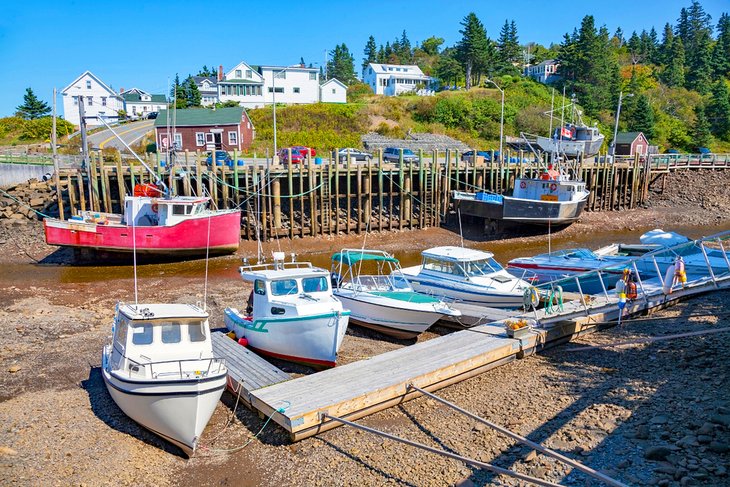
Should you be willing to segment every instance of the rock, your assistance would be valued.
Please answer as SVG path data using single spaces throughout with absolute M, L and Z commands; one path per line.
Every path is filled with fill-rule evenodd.
M 640 439 L 649 439 L 650 433 L 649 427 L 646 425 L 639 425 L 636 429 L 635 438 Z
M 712 437 L 708 435 L 700 435 L 697 437 L 697 441 L 701 444 L 707 444 L 711 442 L 712 441 Z
M 616 467 L 623 470 L 624 469 L 628 468 L 631 464 L 632 463 L 628 460 L 623 460 L 616 464 Z
M 673 477 L 678 472 L 677 468 L 671 465 L 667 464 L 664 464 L 654 469 L 654 472 L 665 474 L 669 475 Z
M 654 425 L 663 425 L 668 423 L 669 421 L 668 417 L 664 415 L 659 415 L 655 416 L 650 419 L 650 423 Z
M 697 431 L 698 436 L 699 435 L 709 435 L 713 434 L 715 426 L 711 423 L 709 422 L 705 422 Z
M 523 458 L 524 462 L 529 463 L 537 459 L 537 452 L 534 450 L 532 450 Z
M 671 451 L 668 447 L 664 446 L 654 446 L 648 448 L 644 453 L 644 458 L 651 460 L 665 460 Z
M 689 434 L 688 434 L 678 441 L 676 443 L 680 446 L 686 447 L 695 446 L 699 446 L 698 439 L 698 438 L 693 435 Z
M 709 449 L 714 452 L 719 453 L 726 453 L 730 450 L 730 446 L 726 443 L 718 441 L 712 441 L 709 445 Z
M 8 370 L 8 372 L 13 373 L 15 373 L 21 370 L 21 366 L 17 365 L 12 365 Z
M 716 476 L 723 477 L 727 475 L 727 468 L 722 465 L 721 465 L 716 468 L 714 473 L 715 473 Z
M 684 476 L 680 481 L 680 485 L 685 486 L 689 486 L 696 485 L 698 481 L 688 476 Z
M 13 456 L 17 455 L 17 451 L 9 447 L 4 446 L 0 446 L 0 456 Z
M 710 416 L 709 421 L 713 423 L 723 425 L 727 427 L 730 427 L 730 415 L 718 414 L 714 414 Z

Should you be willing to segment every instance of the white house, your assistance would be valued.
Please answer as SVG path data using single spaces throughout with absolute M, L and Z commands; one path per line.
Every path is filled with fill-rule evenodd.
M 207 77 L 197 76 L 193 76 L 193 79 L 197 86 L 201 94 L 201 106 L 208 106 L 218 102 L 218 79 L 214 76 Z
M 557 71 L 559 64 L 554 59 L 550 59 L 533 66 L 527 66 L 525 75 L 545 84 L 550 83 L 557 79 Z
M 96 76 L 87 70 L 61 91 L 63 99 L 64 118 L 75 125 L 80 125 L 79 110 L 79 96 L 83 100 L 85 115 L 87 119 L 87 126 L 102 125 L 95 117 L 103 117 L 109 121 L 116 121 L 118 117 L 118 111 L 124 109 L 124 103 L 122 97 L 116 93 Z
M 425 75 L 417 65 L 398 65 L 374 63 L 370 63 L 363 71 L 363 82 L 371 86 L 375 94 L 390 96 L 394 96 L 406 92 L 416 92 L 423 88 L 429 89 L 434 84 L 435 79 Z
M 129 90 L 123 91 L 120 94 L 124 102 L 124 109 L 128 117 L 133 119 L 140 118 L 145 118 L 150 112 L 157 112 L 167 108 L 167 100 L 165 94 L 150 94 L 137 88 L 134 88 Z
M 320 101 L 324 103 L 346 103 L 347 93 L 347 86 L 343 83 L 335 78 L 325 81 L 320 87 Z
M 218 101 L 222 102 L 231 101 L 236 101 L 242 106 L 248 108 L 254 108 L 264 106 L 264 78 L 260 73 L 245 62 L 241 62 L 226 73 L 222 74 L 222 65 L 219 69 L 217 85 L 218 89 Z
M 258 70 L 263 79 L 264 89 L 264 100 L 265 104 L 272 104 L 275 98 L 276 103 L 295 104 L 305 104 L 316 103 L 320 100 L 319 83 L 319 70 L 315 68 L 308 68 L 302 65 L 293 67 L 269 66 L 260 66 Z

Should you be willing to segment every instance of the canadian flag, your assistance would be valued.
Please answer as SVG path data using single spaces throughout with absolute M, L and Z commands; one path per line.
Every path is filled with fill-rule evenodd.
M 561 130 L 561 136 L 570 138 L 572 135 L 570 128 L 564 127 L 562 127 Z

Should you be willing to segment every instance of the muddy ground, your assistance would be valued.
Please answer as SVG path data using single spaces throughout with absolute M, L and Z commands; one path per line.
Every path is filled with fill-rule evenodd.
M 136 425 L 117 408 L 105 390 L 99 370 L 101 348 L 109 334 L 113 308 L 118 299 L 129 299 L 132 282 L 128 267 L 93 268 L 32 264 L 36 261 L 67 263 L 68 257 L 44 245 L 39 224 L 14 223 L 1 228 L 0 241 L 0 485 L 410 485 L 518 485 L 515 481 L 347 428 L 339 428 L 292 445 L 282 429 L 270 424 L 253 440 L 265 421 L 235 402 L 226 392 L 203 436 L 201 449 L 193 460 L 183 460 L 178 450 Z M 440 394 L 459 405 L 632 485 L 730 485 L 730 375 L 728 333 L 573 352 L 574 344 L 564 345 L 504 366 L 442 390 Z M 363 419 L 364 424 L 443 449 L 563 484 L 590 485 L 584 474 L 577 473 L 423 397 Z M 558 233 L 560 237 L 577 240 L 596 231 L 623 233 L 654 227 L 694 229 L 697 234 L 730 228 L 730 180 L 725 172 L 706 175 L 690 172 L 666 181 L 674 196 L 653 195 L 649 207 L 627 212 L 586 213 L 582 221 Z M 656 321 L 640 320 L 581 338 L 582 344 L 602 344 L 728 326 L 730 295 L 727 291 L 702 296 L 656 314 Z M 161 265 L 141 269 L 140 288 L 147 300 L 190 302 L 204 299 L 200 268 L 171 277 Z M 368 245 L 399 252 L 460 241 L 458 233 L 452 228 L 368 236 Z M 352 326 L 341 348 L 341 364 L 406 346 L 414 342 L 393 340 Z M 208 303 L 213 324 L 219 324 L 224 306 L 240 304 L 241 286 L 232 270 L 232 278 L 214 278 L 209 285 Z M 330 252 L 349 245 L 362 246 L 362 237 L 281 241 L 282 249 L 301 253 Z M 544 236 L 521 236 L 499 245 L 519 247 L 543 240 Z M 479 228 L 470 228 L 465 235 L 467 245 L 483 240 Z M 426 340 L 451 331 L 437 326 L 417 339 Z M 308 368 L 276 363 L 293 374 L 312 373 Z M 212 268 L 235 265 L 234 259 L 211 261 Z M 247 242 L 239 253 L 249 255 L 256 247 Z

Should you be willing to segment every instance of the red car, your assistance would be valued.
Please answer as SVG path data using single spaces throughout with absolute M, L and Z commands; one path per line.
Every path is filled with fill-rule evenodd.
M 310 148 L 305 146 L 293 146 L 292 149 L 294 149 L 298 150 L 305 158 L 308 154 L 313 159 L 316 155 L 316 151 L 314 148 Z
M 278 154 L 279 160 L 282 163 L 289 163 L 289 153 L 291 150 L 291 163 L 296 164 L 303 163 L 306 159 L 306 154 L 302 154 L 298 149 L 292 148 L 290 149 L 281 149 Z

